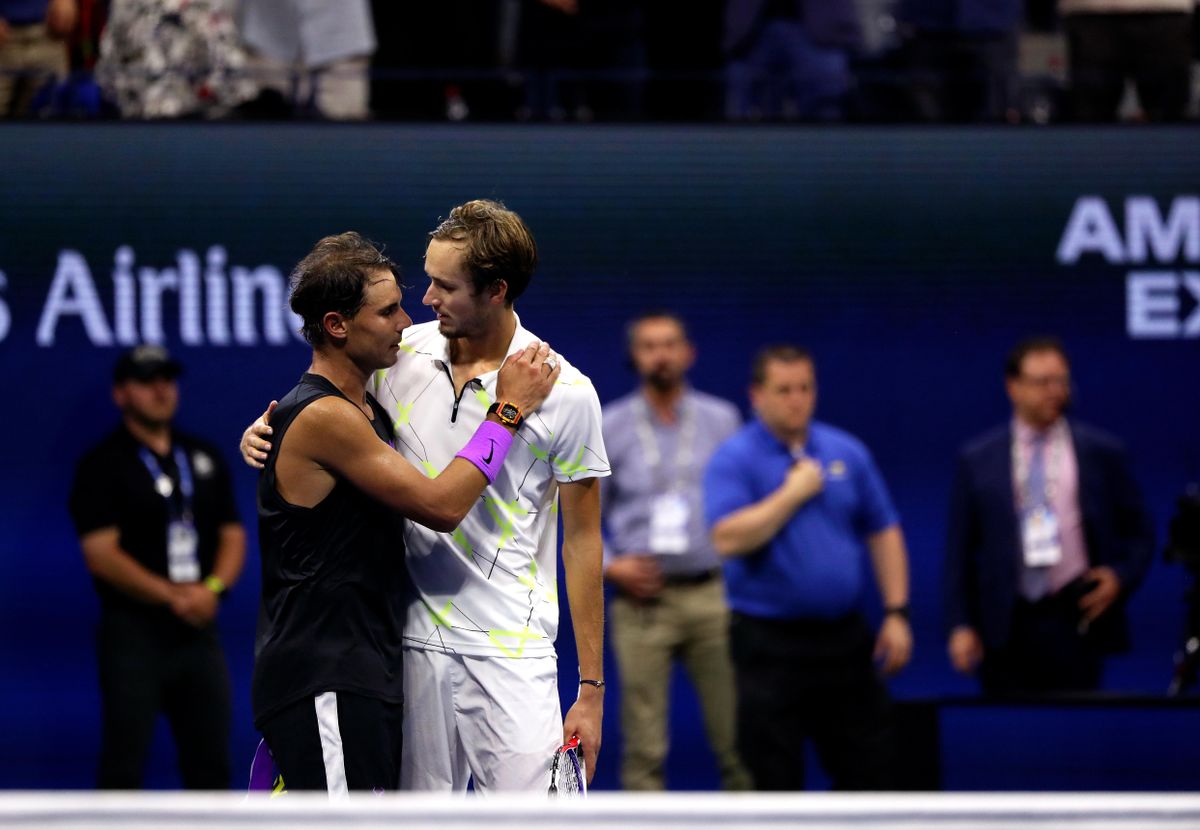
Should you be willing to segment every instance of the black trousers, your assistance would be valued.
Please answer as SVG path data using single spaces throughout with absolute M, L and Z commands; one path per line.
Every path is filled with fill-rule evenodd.
M 907 44 L 907 57 L 911 73 L 909 87 L 913 100 L 916 118 L 924 122 L 950 122 L 954 123 L 1003 122 L 1017 109 L 1017 58 L 1018 46 L 1016 33 L 972 34 L 918 31 Z
M 1078 607 L 1079 598 L 1088 587 L 1078 580 L 1055 595 L 1032 603 L 1020 599 L 1015 606 L 1009 640 L 1004 646 L 986 649 L 980 672 L 981 686 L 986 693 L 994 695 L 1090 691 L 1097 689 L 1102 679 L 1103 655 L 1089 632 L 1081 628 L 1082 616 Z
M 199 632 L 168 619 L 165 624 L 151 618 L 105 611 L 98 633 L 98 651 L 102 708 L 102 734 L 97 786 L 102 789 L 141 789 L 144 769 L 159 712 L 166 716 L 175 741 L 182 784 L 186 789 L 227 790 L 231 783 L 229 748 L 231 709 L 228 671 L 214 627 Z
M 803 790 L 805 740 L 812 740 L 821 763 L 837 790 L 884 790 L 894 788 L 894 730 L 890 699 L 872 661 L 874 638 L 864 619 L 856 614 L 837 620 L 770 620 L 734 613 L 731 625 L 731 650 L 736 670 L 738 749 L 759 790 Z
M 1071 114 L 1076 121 L 1103 122 L 1116 120 L 1127 77 L 1134 82 L 1142 108 L 1149 121 L 1176 121 L 1184 118 L 1190 94 L 1192 51 L 1191 15 L 1184 13 L 1146 13 L 1142 14 L 1076 14 L 1065 17 L 1064 26 L 1068 41 L 1071 76 Z
M 399 786 L 402 743 L 403 705 L 340 691 L 304 698 L 286 707 L 263 722 L 260 728 L 288 791 L 317 790 L 334 794 L 350 791 L 396 791 Z

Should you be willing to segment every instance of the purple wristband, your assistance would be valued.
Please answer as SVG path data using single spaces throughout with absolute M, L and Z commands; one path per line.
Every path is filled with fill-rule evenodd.
M 508 451 L 512 443 L 513 437 L 506 428 L 492 421 L 485 420 L 477 429 L 470 441 L 455 455 L 474 464 L 485 476 L 489 483 L 493 483 L 501 468 Z

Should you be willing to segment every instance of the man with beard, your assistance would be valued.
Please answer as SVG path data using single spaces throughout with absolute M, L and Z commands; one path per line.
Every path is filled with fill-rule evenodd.
M 228 673 L 215 625 L 221 594 L 238 579 L 244 562 L 245 536 L 237 515 L 227 467 L 212 446 L 171 427 L 179 402 L 177 378 L 182 368 L 161 346 L 146 344 L 124 353 L 114 368 L 112 396 L 122 415 L 122 424 L 82 458 L 77 470 L 68 506 L 100 599 L 101 617 L 97 641 L 102 705 L 102 735 L 98 785 L 102 789 L 140 789 L 145 763 L 159 712 L 165 713 L 176 741 L 182 785 L 190 789 L 223 790 L 230 786 L 229 738 L 231 711 Z
M 699 697 L 707 734 L 726 790 L 748 789 L 751 781 L 735 750 L 733 673 L 728 651 L 728 613 L 720 565 L 703 523 L 702 472 L 713 450 L 738 429 L 741 419 L 735 405 L 692 388 L 685 377 L 696 356 L 682 319 L 670 311 L 651 311 L 632 320 L 627 327 L 629 359 L 641 382 L 639 388 L 603 409 L 604 437 L 613 475 L 603 483 L 602 500 L 606 535 L 605 578 L 617 589 L 610 605 L 610 622 L 620 675 L 624 745 L 621 776 L 625 790 L 663 790 L 667 748 L 668 700 L 673 663 L 682 662 Z
M 397 266 L 359 234 L 350 232 L 323 238 L 293 271 L 290 306 L 304 321 L 303 333 L 313 349 L 310 368 L 272 414 L 275 447 L 268 456 L 258 486 L 259 539 L 263 569 L 263 591 L 255 658 L 253 705 L 255 720 L 289 789 L 323 790 L 338 798 L 352 791 L 394 791 L 400 779 L 404 685 L 402 652 L 406 594 L 404 519 L 446 532 L 455 529 L 499 472 L 524 414 L 532 416 L 558 379 L 548 347 L 535 341 L 509 356 L 497 373 L 496 392 L 516 414 L 506 424 L 498 413 L 480 422 L 471 438 L 455 436 L 459 447 L 431 480 L 395 451 L 391 417 L 366 388 L 375 373 L 392 365 L 410 319 L 402 308 Z
M 1022 341 L 1012 351 L 1005 365 L 1006 389 L 1013 408 L 1013 420 L 968 443 L 961 453 L 951 499 L 946 564 L 945 594 L 951 663 L 959 672 L 970 673 L 979 668 L 983 691 L 994 694 L 1094 690 L 1101 684 L 1102 654 L 1128 647 L 1123 604 L 1148 570 L 1155 547 L 1153 523 L 1145 508 L 1124 450 L 1113 437 L 1063 415 L 1070 399 L 1069 363 L 1059 340 L 1039 336 Z

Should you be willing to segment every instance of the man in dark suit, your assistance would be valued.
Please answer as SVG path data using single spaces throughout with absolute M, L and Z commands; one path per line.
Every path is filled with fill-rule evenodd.
M 1154 530 L 1123 449 L 1114 437 L 1063 416 L 1070 397 L 1069 364 L 1061 343 L 1053 338 L 1031 338 L 1016 345 L 1005 366 L 1007 392 L 1014 408 L 1012 421 L 967 444 L 961 453 L 951 499 L 945 585 L 950 660 L 958 671 L 971 674 L 978 666 L 984 691 L 992 694 L 1095 690 L 1100 685 L 1103 654 L 1128 647 L 1123 604 L 1147 572 L 1154 553 Z

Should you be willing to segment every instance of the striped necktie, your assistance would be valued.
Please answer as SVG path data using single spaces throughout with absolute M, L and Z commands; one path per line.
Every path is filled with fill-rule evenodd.
M 1033 437 L 1030 461 L 1026 479 L 1025 493 L 1028 497 L 1023 509 L 1026 515 L 1036 508 L 1048 508 L 1049 502 L 1046 484 L 1045 451 L 1047 439 L 1045 434 L 1038 434 Z M 1021 574 L 1021 594 L 1031 602 L 1039 600 L 1049 592 L 1049 567 L 1029 567 L 1023 563 Z

